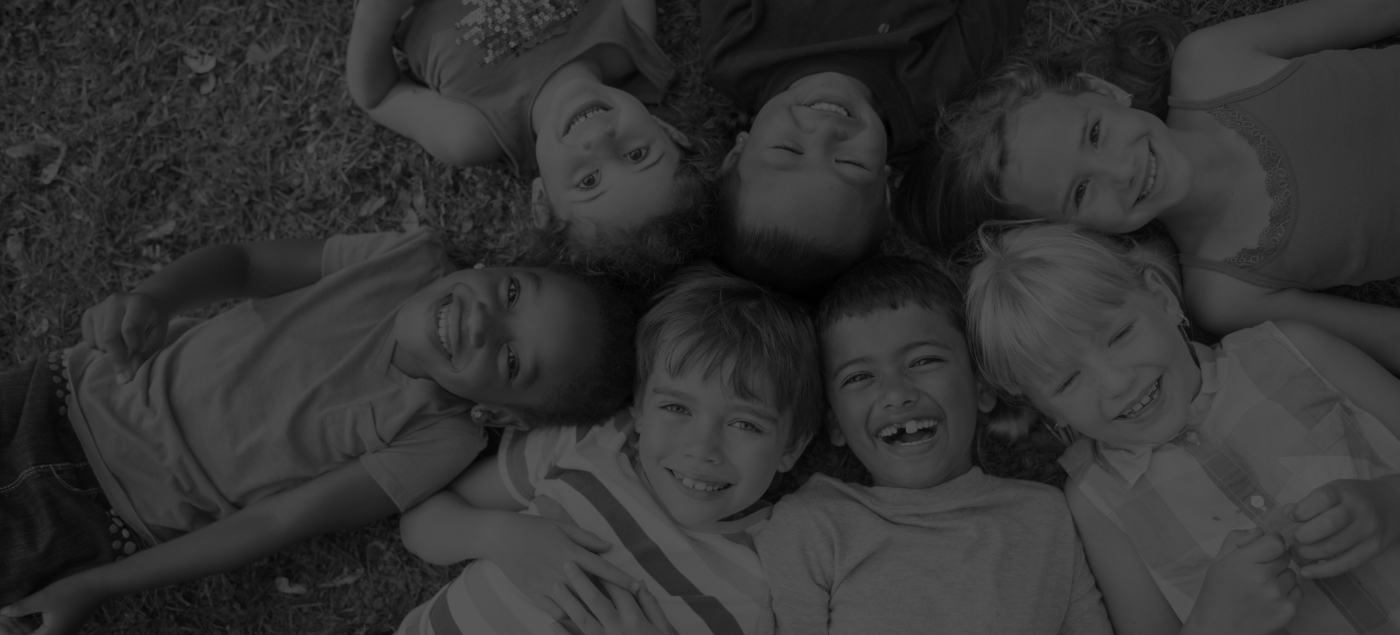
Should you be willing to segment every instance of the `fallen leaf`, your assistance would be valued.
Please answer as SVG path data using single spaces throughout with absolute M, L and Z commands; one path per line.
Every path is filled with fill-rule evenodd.
M 176 224 L 176 220 L 169 220 L 146 233 L 141 240 L 155 240 L 170 235 L 175 230 Z
M 475 226 L 474 219 L 468 219 L 462 224 L 461 229 L 461 233 L 470 233 Z
M 271 61 L 287 49 L 287 44 L 283 43 L 278 44 L 269 49 L 265 48 L 258 44 L 254 43 L 248 47 L 245 58 L 246 62 L 252 64 L 263 64 Z
M 419 216 L 414 210 L 410 209 L 405 214 L 402 221 L 402 226 L 404 231 L 407 232 L 415 230 L 420 226 Z
M 351 573 L 345 573 L 330 581 L 319 584 L 318 588 L 334 588 L 349 585 L 358 581 L 363 575 L 363 571 L 358 571 Z
M 206 78 L 201 85 L 198 92 L 202 95 L 207 95 L 213 91 L 216 85 L 216 79 L 214 75 L 211 74 L 206 76 Z
M 415 193 L 412 200 L 413 209 L 420 214 L 424 213 L 426 209 L 426 198 L 421 190 Z
M 23 262 L 24 243 L 22 238 L 17 234 L 12 233 L 7 238 L 5 242 L 5 247 L 6 255 L 18 264 Z
M 385 205 L 387 198 L 383 196 L 379 196 L 363 204 L 357 214 L 360 217 L 364 217 L 372 215 Z
M 286 577 L 278 576 L 275 580 L 275 584 L 276 590 L 284 594 L 293 595 L 303 595 L 307 593 L 307 588 L 303 585 L 290 583 Z
M 216 57 L 210 54 L 195 50 L 191 50 L 186 52 L 183 58 L 184 64 L 197 74 L 203 74 L 207 73 L 213 69 L 217 62 Z
M 41 151 L 41 147 L 36 142 L 26 142 L 5 148 L 4 153 L 12 158 L 19 159 L 34 155 Z
M 29 338 L 36 338 L 42 335 L 48 331 L 51 325 L 49 319 L 45 317 L 33 328 L 29 334 Z
M 51 147 L 56 147 L 58 151 L 58 155 L 47 165 L 43 169 L 38 179 L 39 184 L 46 185 L 52 182 L 56 177 L 63 163 L 66 153 L 66 144 L 54 137 L 46 133 L 41 135 L 38 140 L 39 143 Z

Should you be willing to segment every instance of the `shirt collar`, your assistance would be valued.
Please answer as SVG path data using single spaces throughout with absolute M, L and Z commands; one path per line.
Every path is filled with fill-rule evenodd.
M 1195 443 L 1196 433 L 1210 407 L 1215 395 L 1220 389 L 1228 373 L 1228 359 L 1219 347 L 1210 347 L 1192 342 L 1201 370 L 1201 389 L 1190 405 L 1188 420 L 1174 437 L 1161 444 L 1131 444 L 1117 445 L 1099 441 L 1094 442 L 1096 462 L 1109 473 L 1119 478 L 1130 490 L 1142 475 L 1148 471 L 1153 456 L 1156 452 L 1177 447 L 1184 442 Z

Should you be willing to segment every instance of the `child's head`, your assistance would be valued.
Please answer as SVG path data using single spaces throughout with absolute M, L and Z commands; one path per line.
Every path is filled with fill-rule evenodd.
M 968 314 L 979 362 L 987 379 L 1009 394 L 1023 398 L 1058 423 L 1094 439 L 1117 444 L 1161 443 L 1173 437 L 1186 422 L 1188 406 L 1199 390 L 1200 372 L 1190 347 L 1178 325 L 1184 323 L 1178 274 L 1169 256 L 1125 238 L 1107 235 L 1076 224 L 1034 224 L 1014 226 L 996 235 L 997 227 L 981 232 L 982 259 L 971 272 L 968 293 Z
M 1163 89 L 1180 23 L 1158 19 L 1135 19 L 1114 30 L 1122 50 L 1110 60 L 1082 59 L 1073 64 L 1009 56 L 965 99 L 948 106 L 940 113 L 933 158 L 920 167 L 928 176 L 903 193 L 897 214 L 915 236 L 941 253 L 948 253 L 986 220 L 1039 219 L 1072 221 L 1117 234 L 1136 230 L 1180 201 L 1191 182 L 1193 170 L 1162 118 L 1139 108 L 1149 107 Z M 1128 50 L 1128 42 L 1156 38 L 1150 51 Z M 1104 73 L 1112 82 L 1083 72 L 1086 68 Z M 1119 86 L 1132 86 L 1137 98 Z
M 890 171 L 886 163 L 887 138 L 884 125 L 873 105 L 870 90 L 861 82 L 843 74 L 827 72 L 801 78 L 763 104 L 747 133 L 741 133 L 723 164 L 719 197 L 719 254 L 722 261 L 736 272 L 784 291 L 800 295 L 814 295 L 850 265 L 874 253 L 889 224 L 887 185 Z
M 767 490 L 776 473 L 791 469 L 819 422 L 821 400 L 817 347 L 810 318 L 799 305 L 753 283 L 704 265 L 686 269 L 667 285 L 638 325 L 636 385 L 633 412 L 639 437 L 637 459 L 654 495 L 680 525 L 700 530 L 748 508 Z
M 571 263 L 586 270 L 617 274 L 642 287 L 703 253 L 709 243 L 713 189 L 696 143 L 652 115 L 632 93 L 582 78 L 564 83 L 555 95 L 545 116 L 546 125 L 536 127 L 536 152 L 540 175 L 532 184 L 532 216 L 538 239 L 553 260 Z
M 519 426 L 594 423 L 614 414 L 630 394 L 634 360 L 635 312 L 631 300 L 597 278 L 580 276 L 562 268 L 492 268 L 457 270 L 422 289 L 397 310 L 394 327 L 393 364 L 408 375 L 433 380 L 449 392 L 474 403 L 471 416 L 480 424 Z
M 881 257 L 864 262 L 837 280 L 820 305 L 817 319 L 823 358 L 823 375 L 832 420 L 832 444 L 849 446 L 870 473 L 876 486 L 923 488 L 935 486 L 967 472 L 971 466 L 971 446 L 980 413 L 990 413 L 997 402 L 993 390 L 978 377 L 966 342 L 961 292 L 944 269 L 905 258 Z

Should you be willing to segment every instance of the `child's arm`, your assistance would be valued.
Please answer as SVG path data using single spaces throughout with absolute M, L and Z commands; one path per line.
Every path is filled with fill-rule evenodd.
M 1400 474 L 1368 480 L 1337 480 L 1318 488 L 1299 501 L 1290 512 L 1291 517 L 1302 524 L 1295 533 L 1297 556 L 1307 560 L 1327 560 L 1302 567 L 1301 572 L 1305 577 L 1328 577 L 1345 572 L 1400 544 Z M 1359 407 L 1379 420 L 1396 438 L 1400 439 L 1400 381 L 1354 346 L 1327 332 L 1304 323 L 1283 322 L 1276 325 L 1324 377 Z
M 354 528 L 397 512 L 395 504 L 357 460 L 294 488 L 267 497 L 227 517 L 174 540 L 134 554 L 123 560 L 91 569 L 60 580 L 0 611 L 5 617 L 42 613 L 48 635 L 76 633 L 90 614 L 106 599 L 238 568 L 296 542 L 326 532 Z
M 1287 567 L 1289 561 L 1285 543 L 1277 534 L 1264 535 L 1258 530 L 1231 533 L 1226 539 L 1226 545 L 1238 547 L 1230 553 L 1223 547 L 1208 571 L 1191 613 L 1183 626 L 1128 536 L 1108 518 L 1076 487 L 1069 485 L 1064 493 L 1082 539 L 1087 559 L 1103 596 L 1116 635 L 1162 635 L 1228 633 L 1239 635 L 1250 633 L 1271 633 L 1284 627 L 1294 616 L 1301 593 L 1294 574 Z
M 85 343 L 110 355 L 121 382 L 125 382 L 140 365 L 163 345 L 168 322 L 174 315 L 226 299 L 272 296 L 312 284 L 320 279 L 324 239 L 287 239 L 241 244 L 223 244 L 201 248 L 178 259 L 128 292 L 114 294 L 84 313 L 81 327 Z
M 446 98 L 434 91 L 401 76 L 392 51 L 392 37 L 401 15 L 413 4 L 412 0 L 362 0 L 357 6 L 348 48 L 346 76 L 352 98 L 373 120 L 415 141 L 438 160 L 461 167 L 488 164 L 500 158 L 503 152 L 484 116 L 473 106 Z
M 1400 373 L 1400 308 L 1391 307 L 1361 302 L 1327 294 L 1294 289 L 1266 289 L 1217 272 L 1195 270 L 1186 274 L 1186 296 L 1193 316 L 1205 330 L 1217 333 L 1228 333 L 1255 326 L 1266 321 L 1294 320 L 1308 323 L 1340 336 L 1352 345 L 1368 354 L 1392 373 Z
M 1173 95 L 1185 99 L 1208 99 L 1264 81 L 1283 67 L 1289 59 L 1323 50 L 1350 48 L 1367 44 L 1400 32 L 1400 4 L 1392 0 L 1311 0 L 1265 12 L 1234 19 L 1191 33 L 1178 45 L 1173 61 Z
M 449 564 L 476 558 L 491 560 L 538 607 L 559 620 L 567 615 L 549 598 L 555 585 L 569 583 L 565 564 L 572 562 L 593 575 L 633 591 L 639 585 L 635 579 L 597 554 L 612 548 L 610 543 L 573 524 L 514 512 L 524 507 L 511 496 L 501 478 L 498 456 L 479 459 L 446 489 L 405 513 L 400 528 L 402 541 L 409 551 L 434 564 Z

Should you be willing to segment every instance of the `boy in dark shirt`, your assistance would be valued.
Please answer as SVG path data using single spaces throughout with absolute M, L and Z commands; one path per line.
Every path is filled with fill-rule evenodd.
M 719 258 L 734 271 L 790 293 L 813 296 L 845 269 L 875 252 L 888 224 L 889 163 L 909 156 L 921 142 L 920 123 L 965 82 L 997 59 L 1019 23 L 1026 0 L 935 0 L 926 2 L 814 3 L 798 0 L 708 0 L 702 4 L 702 40 L 706 76 L 716 88 L 756 114 L 749 132 L 740 133 L 722 168 Z

